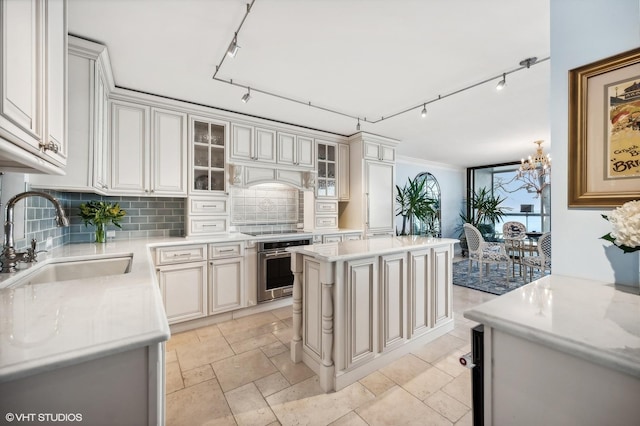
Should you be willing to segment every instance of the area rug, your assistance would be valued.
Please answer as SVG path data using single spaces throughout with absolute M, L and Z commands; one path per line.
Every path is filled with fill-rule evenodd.
M 507 270 L 505 265 L 501 265 L 496 271 L 496 264 L 491 264 L 488 276 L 483 265 L 483 279 L 480 283 L 478 266 L 477 262 L 473 262 L 473 265 L 470 276 L 468 272 L 468 259 L 463 259 L 453 263 L 453 284 L 497 295 L 501 295 L 510 291 L 518 288 L 529 282 L 528 273 L 525 281 L 518 273 L 518 265 L 516 265 L 515 273 L 515 277 L 512 277 L 512 271 L 511 267 Z M 538 271 L 534 269 L 533 276 L 534 280 L 538 279 L 543 275 Z

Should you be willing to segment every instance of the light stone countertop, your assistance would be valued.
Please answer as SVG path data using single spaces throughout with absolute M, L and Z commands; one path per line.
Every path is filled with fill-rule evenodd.
M 329 262 L 348 260 L 367 256 L 396 253 L 423 248 L 448 245 L 458 242 L 456 239 L 438 238 L 433 238 L 414 236 L 404 236 L 402 237 L 379 238 L 371 239 L 346 241 L 338 243 L 334 243 L 316 244 L 308 246 L 299 246 L 287 248 L 288 251 L 299 253 Z
M 640 296 L 637 289 L 608 283 L 566 276 L 552 275 L 533 282 L 464 312 L 464 317 L 510 334 L 640 378 Z
M 0 382 L 8 381 L 167 340 L 171 335 L 157 282 L 150 248 L 178 244 L 216 243 L 249 239 L 245 234 L 227 234 L 200 239 L 170 238 L 156 238 L 132 240 L 116 240 L 101 244 L 69 244 L 39 255 L 39 261 L 28 268 L 33 271 L 53 262 L 133 255 L 131 270 L 128 274 L 11 287 L 26 271 L 9 274 L 0 274 Z

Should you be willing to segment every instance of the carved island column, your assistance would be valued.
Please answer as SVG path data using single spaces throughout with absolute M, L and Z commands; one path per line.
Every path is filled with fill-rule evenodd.
M 291 362 L 298 363 L 302 361 L 302 281 L 303 255 L 299 253 L 293 252 L 291 258 L 291 269 L 294 276 L 293 287 L 293 335 L 291 345 Z
M 321 364 L 319 374 L 320 387 L 326 392 L 330 391 L 335 389 L 335 366 L 333 358 L 334 336 L 334 299 L 333 301 L 335 263 L 331 262 L 321 262 L 320 267 L 320 280 L 322 288 L 322 300 L 321 304 L 322 320 L 322 343 Z

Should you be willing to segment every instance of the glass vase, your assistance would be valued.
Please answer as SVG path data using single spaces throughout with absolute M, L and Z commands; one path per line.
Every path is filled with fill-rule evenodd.
M 100 224 L 96 224 L 95 237 L 96 243 L 106 243 L 106 227 L 104 223 L 98 223 Z

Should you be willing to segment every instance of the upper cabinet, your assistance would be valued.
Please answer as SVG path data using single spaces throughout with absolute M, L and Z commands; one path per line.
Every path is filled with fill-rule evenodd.
M 0 46 L 1 77 L 0 104 L 0 157 L 5 166 L 2 170 L 35 171 L 61 174 L 66 162 L 67 114 L 66 102 L 67 84 L 67 37 L 66 0 L 0 0 L 1 41 Z
M 275 163 L 276 159 L 276 132 L 268 129 L 233 123 L 231 124 L 232 130 L 230 158 L 237 160 L 252 161 L 259 161 L 265 163 Z
M 278 132 L 277 160 L 278 164 L 293 166 L 297 166 L 311 169 L 315 166 L 314 155 L 314 140 L 311 138 L 282 132 Z
M 163 196 L 186 196 L 186 176 L 184 166 L 186 162 L 186 114 L 159 109 L 125 101 L 115 100 L 111 102 L 111 178 L 110 193 Z
M 229 124 L 226 122 L 197 117 L 192 117 L 191 122 L 192 127 L 191 140 L 191 176 L 190 193 L 199 194 L 205 194 L 213 192 L 221 193 L 226 191 L 225 173 L 225 151 L 227 144 Z
M 333 199 L 337 198 L 337 161 L 338 157 L 337 148 L 337 144 L 318 140 L 317 143 L 317 198 L 324 198 Z
M 391 163 L 395 163 L 395 148 L 380 143 L 368 141 L 364 143 L 364 159 L 377 160 Z
M 349 145 L 343 144 L 339 144 L 338 147 L 338 199 L 341 201 L 348 201 L 350 197 L 350 187 L 349 164 Z

